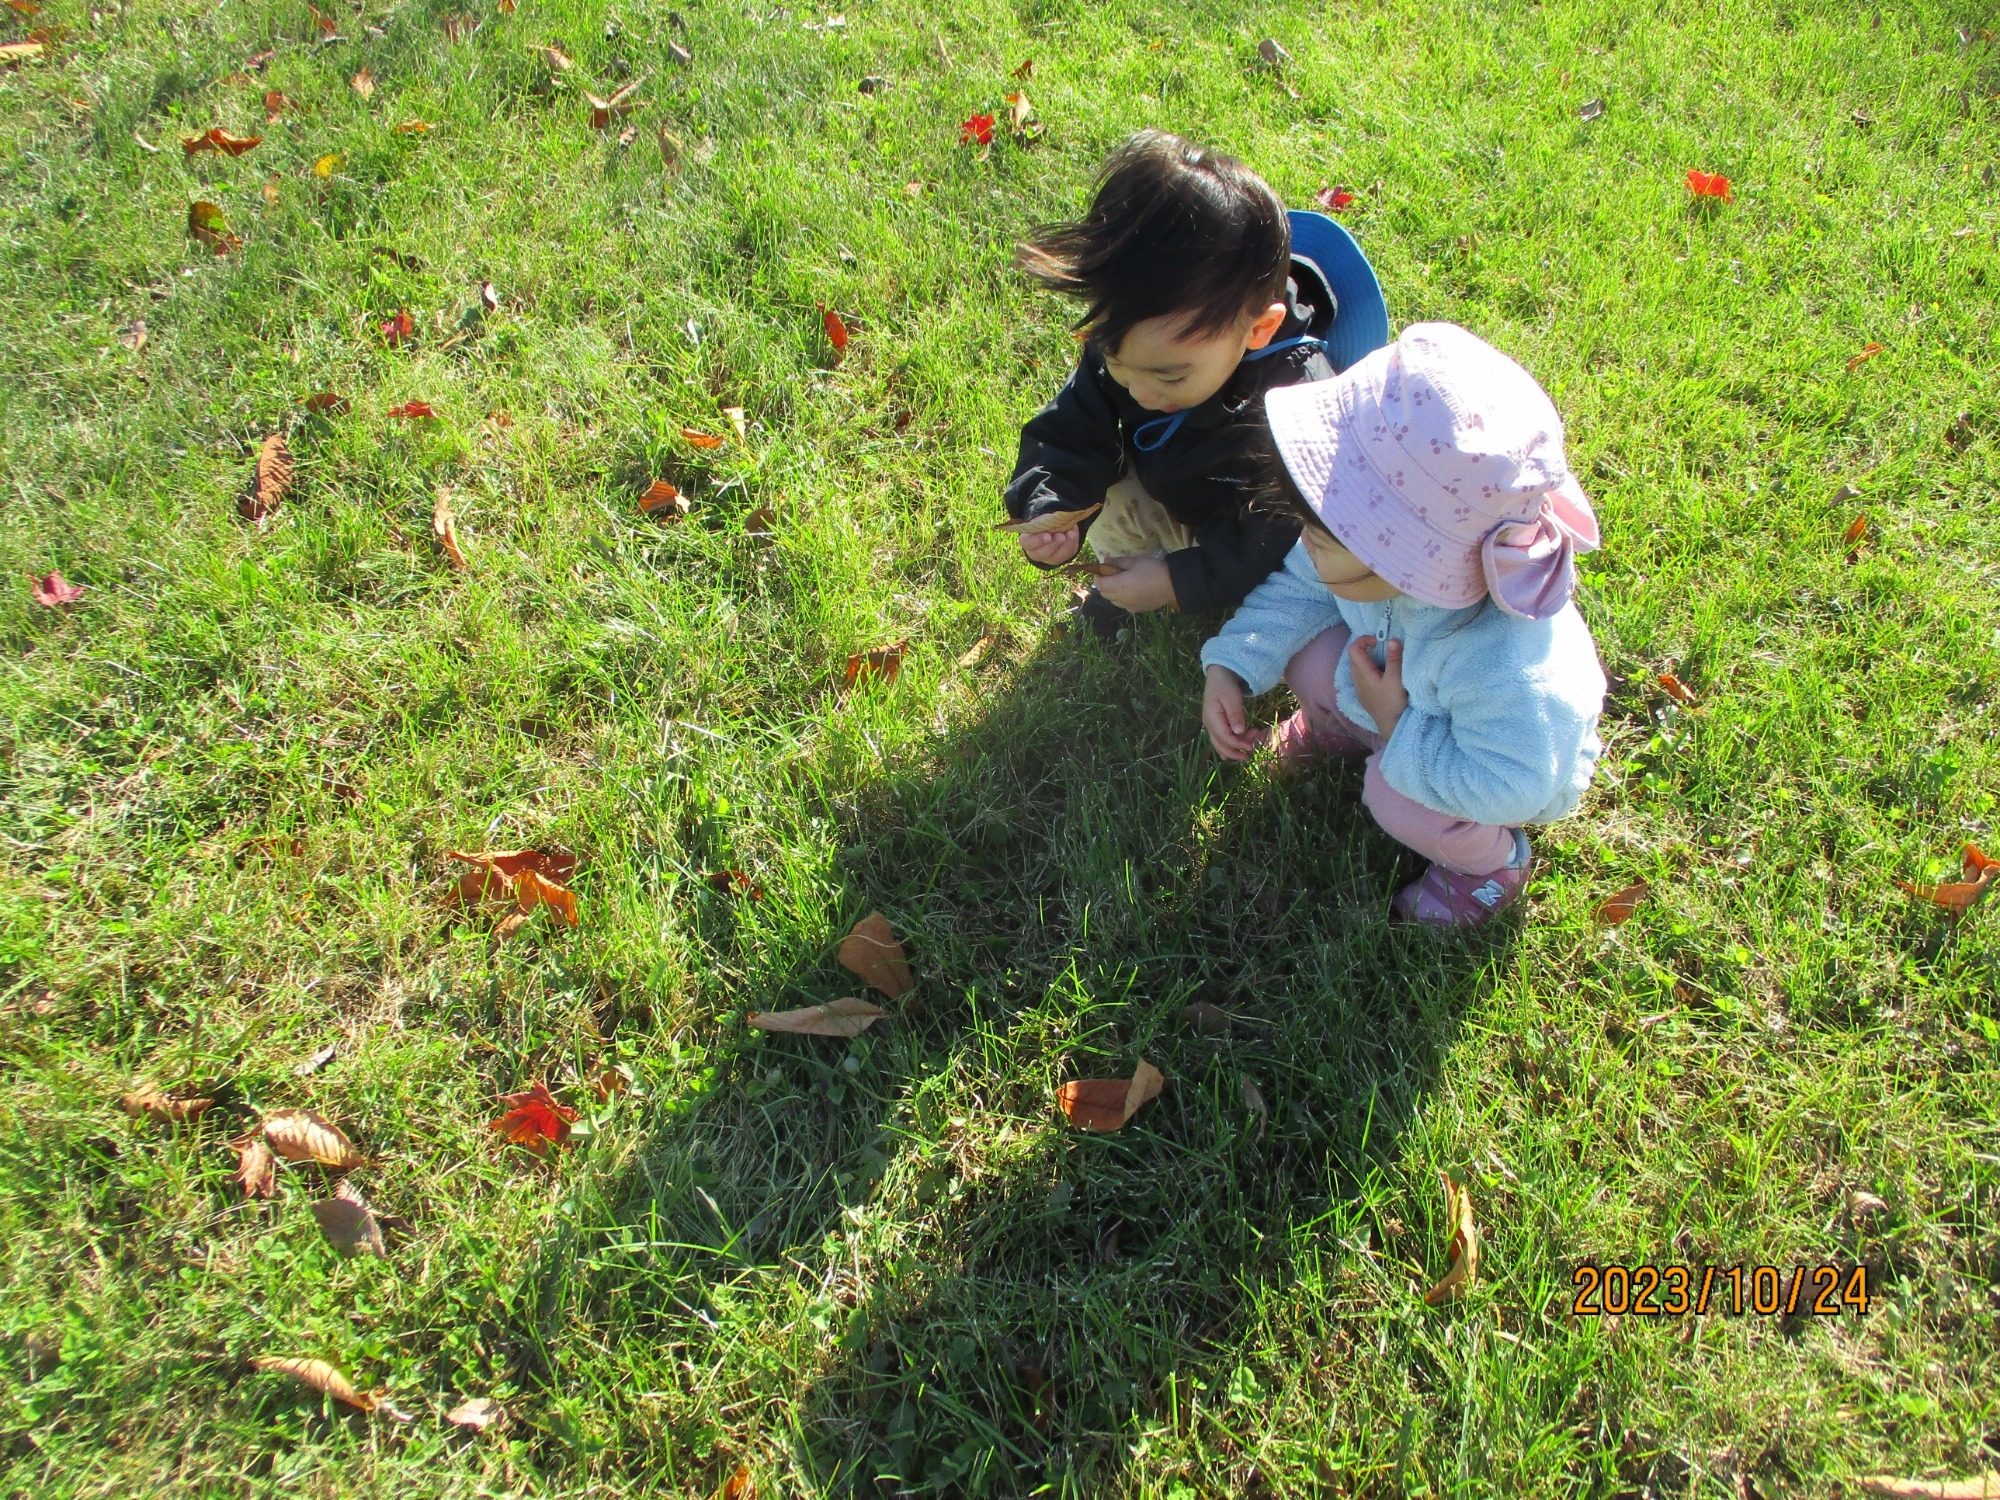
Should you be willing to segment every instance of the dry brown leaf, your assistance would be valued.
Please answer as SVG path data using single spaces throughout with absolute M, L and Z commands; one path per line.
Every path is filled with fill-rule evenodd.
M 308 411 L 327 416 L 344 414 L 350 410 L 350 403 L 346 397 L 330 391 L 322 391 L 307 398 L 301 403 Z
M 249 487 L 238 501 L 238 513 L 246 520 L 261 522 L 273 514 L 290 491 L 294 480 L 294 463 L 282 434 L 272 434 L 263 441 Z
M 178 1091 L 172 1095 L 148 1088 L 125 1094 L 120 1099 L 121 1108 L 134 1119 L 145 1118 L 162 1124 L 179 1124 L 197 1119 L 216 1103 L 213 1097 L 187 1095 Z
M 1845 1205 L 1850 1217 L 1858 1221 L 1887 1210 L 1887 1205 L 1884 1199 L 1874 1193 L 1858 1189 L 1850 1189 L 1845 1194 Z
M 515 877 L 514 886 L 518 912 L 524 915 L 539 906 L 547 906 L 564 926 L 578 927 L 577 896 L 562 885 L 539 875 L 533 869 L 524 869 Z
M 630 114 L 637 106 L 631 97 L 646 79 L 642 78 L 625 85 L 608 98 L 601 98 L 586 92 L 585 97 L 591 107 L 590 123 L 592 128 L 601 131 L 607 129 L 612 120 Z
M 745 532 L 753 536 L 771 536 L 775 533 L 779 517 L 774 506 L 766 504 L 760 506 L 744 519 Z
M 139 352 L 147 342 L 149 335 L 148 325 L 143 318 L 137 318 L 120 329 L 117 335 L 117 341 L 121 346 L 134 353 Z
M 288 1161 L 313 1161 L 335 1170 L 347 1170 L 364 1164 L 367 1158 L 340 1129 L 315 1112 L 301 1109 L 280 1110 L 265 1116 L 262 1125 L 264 1138 L 278 1155 Z
M 243 243 L 242 239 L 229 230 L 221 210 L 214 203 L 197 201 L 190 205 L 188 213 L 188 231 L 191 237 L 218 256 L 228 254 L 240 249 Z
M 780 1012 L 752 1012 L 748 1017 L 748 1025 L 761 1031 L 836 1037 L 853 1037 L 866 1030 L 886 1014 L 883 1010 L 871 1002 L 855 997 L 845 997 L 825 1004 Z
M 358 1391 L 338 1369 L 326 1361 L 299 1357 L 255 1356 L 249 1362 L 254 1370 L 286 1374 L 302 1382 L 313 1390 L 364 1412 L 373 1412 L 379 1404 L 377 1395 Z
M 1896 1500 L 2000 1500 L 2000 1472 L 1988 1472 L 1982 1475 L 1959 1479 L 1924 1480 L 1886 1476 L 1858 1477 L 1855 1482 L 1864 1494 Z
M 385 1256 L 386 1250 L 380 1226 L 367 1205 L 357 1193 L 341 1194 L 311 1204 L 311 1211 L 328 1241 L 340 1254 Z
M 1097 513 L 1103 506 L 1101 502 L 1078 510 L 1068 511 L 1051 511 L 1029 520 L 1012 520 L 996 523 L 995 529 L 1007 531 L 1019 535 L 1036 535 L 1062 531 L 1079 524 Z
M 225 1143 L 226 1147 L 237 1152 L 240 1164 L 234 1176 L 246 1198 L 275 1198 L 277 1190 L 276 1160 L 260 1129 L 253 1129 Z
M 260 195 L 266 203 L 275 204 L 280 201 L 282 189 L 278 178 L 274 175 L 266 180 L 260 190 Z
M 432 520 L 432 531 L 434 539 L 446 555 L 454 569 L 462 571 L 469 569 L 469 564 L 460 546 L 455 527 L 455 517 L 447 494 L 441 490 L 435 503 Z
M 956 665 L 962 669 L 971 669 L 977 667 L 994 645 L 996 638 L 990 633 L 982 633 L 968 649 L 957 658 Z
M 264 94 L 263 106 L 267 114 L 267 122 L 274 123 L 284 114 L 296 108 L 294 102 L 281 92 L 276 90 L 269 90 Z
M 1698 698 L 1692 689 L 1673 673 L 1662 673 L 1658 679 L 1661 688 L 1675 701 L 1685 706 L 1692 707 L 1697 706 Z
M 682 437 L 693 446 L 702 449 L 712 449 L 722 447 L 726 440 L 719 436 L 684 427 L 681 431 Z
M 1846 530 L 1843 536 L 1843 544 L 1851 550 L 1857 547 L 1867 534 L 1870 527 L 1870 517 L 1864 512 L 1859 514 Z
M 640 498 L 639 507 L 643 514 L 668 520 L 676 520 L 686 516 L 691 508 L 690 502 L 678 488 L 664 480 L 655 480 Z
M 1985 894 L 1992 882 L 1990 874 L 1975 881 L 1934 884 L 1921 884 L 1900 880 L 1895 883 L 1906 893 L 1940 907 L 1952 922 L 1960 920 Z
M 716 1500 L 754 1500 L 755 1489 L 750 1470 L 747 1466 L 739 1466 L 729 1477 L 717 1492 Z
M 196 137 L 183 139 L 184 154 L 190 156 L 205 152 L 219 152 L 235 158 L 260 145 L 261 136 L 241 137 L 231 136 L 218 126 Z
M 878 911 L 859 921 L 841 945 L 837 957 L 841 965 L 893 1000 L 914 990 L 915 982 L 903 947 L 896 937 L 886 917 Z
M 350 87 L 365 100 L 370 99 L 375 91 L 375 84 L 370 70 L 365 67 L 356 72 L 350 79 Z
M 420 118 L 411 118 L 398 123 L 392 128 L 395 134 L 408 136 L 423 135 L 436 128 L 432 123 Z
M 446 1414 L 445 1419 L 449 1424 L 481 1433 L 489 1427 L 507 1422 L 507 1413 L 501 1405 L 489 1398 L 473 1398 L 461 1403 Z M 511 0 L 508 0 L 507 8 L 512 9 Z
M 42 56 L 44 52 L 43 43 L 36 41 L 11 41 L 0 44 L 0 66 L 10 66 L 29 59 Z
M 664 167 L 669 170 L 677 169 L 685 149 L 684 143 L 666 127 L 663 123 L 658 129 L 658 142 Z
M 747 430 L 747 415 L 742 407 L 722 407 L 723 415 L 728 419 L 739 443 L 747 447 L 748 443 Z
M 1447 1249 L 1451 1263 L 1448 1272 L 1425 1294 L 1424 1301 L 1431 1306 L 1461 1296 L 1476 1283 L 1479 1257 L 1479 1242 L 1469 1191 L 1441 1170 L 1439 1176 L 1446 1198 L 1446 1216 L 1452 1232 Z
M 1150 1062 L 1141 1059 L 1131 1080 L 1111 1079 L 1077 1080 L 1061 1085 L 1058 1091 L 1058 1101 L 1070 1123 L 1085 1131 L 1107 1133 L 1122 1129 L 1144 1105 L 1159 1094 L 1165 1078 Z
M 1884 352 L 1884 346 L 1878 342 L 1871 341 L 1846 362 L 1846 371 L 1852 373 L 1864 363 Z
M 570 70 L 573 65 L 572 60 L 558 47 L 552 44 L 531 47 L 531 49 L 539 53 L 554 71 L 563 72 Z
M 896 682 L 909 642 L 906 638 L 889 645 L 871 649 L 865 653 L 851 654 L 847 661 L 842 690 L 850 690 L 877 678 L 886 686 Z
M 525 870 L 565 885 L 578 866 L 577 856 L 565 853 L 532 849 L 506 851 L 448 851 L 446 858 L 474 867 L 459 881 L 456 893 L 458 899 L 473 902 L 489 898 L 512 899 L 514 879 Z
M 491 281 L 481 281 L 479 289 L 479 304 L 485 313 L 491 314 L 498 311 L 500 303 L 497 290 Z
M 592 1081 L 592 1088 L 600 1102 L 606 1102 L 624 1092 L 632 1082 L 631 1070 L 625 1065 L 605 1066 Z
M 1649 887 L 1646 881 L 1640 880 L 1617 892 L 1600 903 L 1595 909 L 1594 920 L 1601 925 L 1613 926 L 1621 924 L 1632 917 L 1642 899 L 1647 895 Z

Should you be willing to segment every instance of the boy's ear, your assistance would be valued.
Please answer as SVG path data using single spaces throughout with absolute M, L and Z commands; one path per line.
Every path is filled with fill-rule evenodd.
M 1246 344 L 1247 349 L 1254 350 L 1265 347 L 1285 320 L 1289 310 L 1285 303 L 1273 302 L 1251 324 Z

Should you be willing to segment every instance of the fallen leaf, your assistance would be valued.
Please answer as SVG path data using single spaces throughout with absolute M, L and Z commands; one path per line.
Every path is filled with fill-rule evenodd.
M 228 254 L 242 247 L 243 240 L 229 230 L 221 210 L 215 204 L 204 201 L 196 201 L 190 205 L 188 213 L 188 230 L 191 237 L 208 248 L 217 256 Z
M 855 997 L 846 997 L 821 1005 L 781 1012 L 753 1012 L 747 1018 L 749 1026 L 762 1031 L 837 1037 L 853 1037 L 866 1030 L 886 1014 L 883 1010 L 871 1002 Z
M 1149 1062 L 1141 1059 L 1131 1080 L 1111 1079 L 1078 1080 L 1063 1084 L 1058 1091 L 1058 1101 L 1070 1123 L 1086 1131 L 1104 1133 L 1118 1130 L 1128 1123 L 1143 1105 L 1158 1095 L 1164 1084 L 1163 1074 Z
M 1845 1195 L 1845 1205 L 1850 1216 L 1857 1221 L 1886 1210 L 1887 1205 L 1884 1199 L 1873 1193 L 1857 1189 L 1849 1189 Z
M 1941 1480 L 1924 1480 L 1886 1476 L 1866 1476 L 1855 1479 L 1862 1493 L 1894 1500 L 2000 1500 L 2000 1472 L 1990 1471 L 1982 1475 L 1969 1478 Z
M 706 877 L 706 881 L 712 888 L 725 895 L 743 895 L 755 901 L 764 898 L 761 889 L 741 870 L 730 869 L 710 872 Z
M 1356 195 L 1344 189 L 1328 188 L 1322 190 L 1315 198 L 1321 207 L 1329 212 L 1343 212 L 1356 201 Z
M 907 638 L 863 653 L 852 654 L 848 657 L 842 691 L 848 691 L 878 678 L 884 686 L 893 684 L 899 676 L 901 664 L 909 643 Z
M 385 341 L 391 347 L 397 347 L 414 338 L 416 330 L 415 320 L 407 309 L 399 309 L 397 313 L 383 323 L 380 330 Z
M 1028 520 L 1012 520 L 996 523 L 995 529 L 1006 531 L 1019 535 L 1035 535 L 1061 531 L 1080 524 L 1103 508 L 1100 502 L 1078 510 L 1050 511 Z
M 1692 707 L 1697 705 L 1698 701 L 1697 695 L 1680 679 L 1672 673 L 1659 674 L 1659 684 L 1669 697 L 1682 705 Z
M 338 1195 L 313 1203 L 311 1211 L 328 1242 L 341 1254 L 385 1256 L 386 1250 L 380 1226 L 367 1205 L 356 1191 L 352 1196 Z
M 330 391 L 323 391 L 306 398 L 302 404 L 307 410 L 324 415 L 338 415 L 347 413 L 350 409 L 350 403 L 346 397 Z
M 642 513 L 649 516 L 663 516 L 670 520 L 682 518 L 689 513 L 690 503 L 682 492 L 663 479 L 655 480 L 639 500 L 639 507 Z
M 1032 120 L 1034 111 L 1031 102 L 1024 90 L 1009 93 L 1003 98 L 1008 108 L 1011 128 L 1018 133 L 1026 129 Z
M 262 138 L 258 136 L 238 137 L 229 135 L 218 126 L 196 137 L 183 139 L 184 154 L 188 156 L 211 151 L 238 157 L 259 145 Z
M 481 1433 L 491 1426 L 507 1421 L 505 1409 L 490 1398 L 472 1398 L 460 1404 L 447 1413 L 445 1419 L 449 1424 Z M 502 0 L 505 10 L 512 11 L 512 0 Z
M 435 419 L 436 415 L 434 408 L 427 402 L 422 400 L 413 400 L 390 408 L 384 413 L 389 418 L 409 420 Z
M 338 29 L 337 17 L 322 12 L 315 6 L 309 6 L 314 27 L 323 40 L 337 35 Z
M 1446 1217 L 1452 1231 L 1447 1250 L 1450 1266 L 1444 1277 L 1425 1293 L 1424 1300 L 1430 1306 L 1461 1296 L 1475 1284 L 1478 1270 L 1479 1242 L 1469 1191 L 1442 1171 L 1438 1174 L 1446 1196 Z
M 395 134 L 409 136 L 425 134 L 436 128 L 432 123 L 420 118 L 412 118 L 398 123 L 392 128 Z
M 739 443 L 746 447 L 748 446 L 747 432 L 747 416 L 744 408 L 731 406 L 722 408 L 723 415 L 728 419 Z
M 451 13 L 441 19 L 441 28 L 447 40 L 455 43 L 463 41 L 475 31 L 478 23 L 474 17 L 461 13 Z
M 849 330 L 838 312 L 822 304 L 818 304 L 825 334 L 834 354 L 836 365 L 840 362 L 850 341 Z
M 1291 59 L 1291 54 L 1274 38 L 1266 38 L 1258 44 L 1259 55 L 1267 64 L 1276 67 Z
M 1691 168 L 1686 175 L 1686 181 L 1689 191 L 1697 198 L 1704 197 L 1715 198 L 1725 203 L 1734 202 L 1729 178 L 1718 174 L 1712 174 Z
M 150 154 L 158 154 L 159 148 L 141 137 L 135 129 L 132 133 L 132 139 L 140 148 Z M 0 52 L 4 52 L 4 48 L 0 48 Z
M 481 281 L 479 289 L 479 304 L 486 313 L 496 313 L 500 305 L 497 290 L 491 281 Z
M 607 1066 L 601 1070 L 592 1082 L 592 1087 L 600 1102 L 606 1102 L 622 1093 L 629 1087 L 632 1080 L 629 1068 L 621 1066 Z
M 1599 925 L 1615 926 L 1623 923 L 1633 916 L 1640 902 L 1648 892 L 1647 881 L 1640 880 L 1608 897 L 1597 906 L 1594 913 L 1594 919 Z
M 293 1068 L 293 1076 L 300 1078 L 311 1076 L 322 1070 L 337 1056 L 339 1049 L 339 1042 L 328 1044 Z
M 914 989 L 915 982 L 903 947 L 896 937 L 886 917 L 878 911 L 870 914 L 855 925 L 838 950 L 837 959 L 840 965 L 892 999 L 899 998 Z
M 565 885 L 579 864 L 575 855 L 532 849 L 506 851 L 448 852 L 446 858 L 472 867 L 459 879 L 454 894 L 457 901 L 470 904 L 492 899 L 514 900 L 514 880 L 525 871 L 531 871 L 548 881 Z
M 364 1164 L 367 1158 L 339 1128 L 315 1112 L 301 1109 L 274 1111 L 262 1120 L 263 1136 L 277 1155 L 288 1161 L 313 1161 L 335 1170 L 347 1170 Z
M 532 49 L 540 54 L 553 70 L 564 73 L 573 67 L 572 60 L 558 47 L 552 44 L 532 47 Z
M 453 568 L 462 571 L 469 569 L 469 564 L 460 546 L 455 527 L 455 518 L 447 492 L 440 490 L 435 503 L 432 518 L 432 537 L 445 553 Z
M 975 142 L 981 146 L 990 145 L 996 122 L 994 115 L 974 113 L 960 125 L 960 144 L 970 144 Z
M 170 1096 L 153 1089 L 144 1089 L 122 1095 L 119 1102 L 123 1111 L 134 1119 L 145 1118 L 161 1124 L 179 1124 L 197 1119 L 216 1103 L 213 1097 Z
M 1601 117 L 1604 112 L 1604 105 L 1601 98 L 1594 98 L 1584 102 L 1580 107 L 1578 112 L 1580 120 L 1585 123 L 1590 123 Z
M 311 169 L 314 176 L 322 179 L 329 178 L 339 165 L 342 158 L 337 154 L 330 153 L 316 159 Z
M 1897 880 L 1896 885 L 1908 894 L 1939 906 L 1951 921 L 1956 922 L 1981 900 L 1993 882 L 1991 873 L 1983 870 L 1976 880 L 1930 885 Z
M 591 107 L 591 127 L 599 131 L 606 129 L 612 119 L 631 113 L 637 106 L 631 97 L 646 79 L 642 78 L 625 85 L 606 100 L 586 92 L 585 96 Z
M 246 1199 L 273 1199 L 277 1194 L 276 1159 L 260 1128 L 246 1132 L 225 1143 L 226 1147 L 238 1153 L 239 1165 L 234 1177 L 239 1184 Z
M 1851 550 L 1857 547 L 1866 535 L 1870 526 L 1869 516 L 1864 512 L 1857 516 L 1843 534 L 1843 544 Z
M 1032 78 L 1035 64 L 1031 56 L 1012 70 L 1012 76 L 1018 81 L 1026 81 Z
M 752 536 L 768 537 L 774 535 L 778 520 L 776 508 L 769 504 L 760 506 L 744 519 L 745 532 Z
M 300 1381 L 315 1391 L 364 1412 L 374 1412 L 380 1403 L 376 1394 L 359 1392 L 337 1368 L 325 1361 L 298 1357 L 254 1356 L 249 1362 L 253 1369 L 262 1372 L 286 1374 Z
M 36 604 L 45 608 L 55 608 L 76 603 L 87 591 L 85 587 L 67 582 L 59 572 L 52 572 L 37 578 L 31 576 L 31 596 Z
M 238 502 L 238 513 L 246 520 L 260 522 L 272 515 L 289 493 L 294 481 L 294 464 L 282 434 L 272 434 L 263 441 L 249 486 Z
M 543 905 L 553 911 L 563 925 L 574 927 L 579 925 L 576 894 L 563 885 L 540 875 L 532 869 L 525 869 L 514 879 L 514 890 L 518 912 L 525 914 Z
M 6 0 L 8 7 L 23 17 L 32 17 L 40 14 L 42 7 L 34 0 Z
M 1881 353 L 1885 352 L 1884 346 L 1877 342 L 1870 342 L 1846 362 L 1846 371 L 1852 373 L 1864 363 Z
M 684 143 L 666 127 L 663 123 L 658 129 L 658 143 L 664 167 L 669 170 L 677 169 L 685 150 Z
M 254 71 L 260 70 L 276 56 L 276 49 L 266 49 L 255 54 L 248 58 L 243 65 L 246 70 Z
M 1258 1119 L 1258 1138 L 1260 1142 L 1268 1126 L 1270 1110 L 1260 1087 L 1247 1073 L 1239 1076 L 1239 1085 L 1245 1107 Z
M 281 190 L 279 179 L 274 175 L 267 179 L 260 190 L 261 195 L 266 203 L 275 204 L 280 200 Z
M 991 633 L 982 633 L 965 652 L 957 658 L 956 665 L 962 669 L 971 669 L 976 667 L 990 651 L 996 639 Z
M 370 70 L 364 67 L 355 73 L 350 80 L 350 87 L 365 100 L 370 99 L 375 91 L 375 84 Z
M 538 1155 L 544 1154 L 551 1144 L 562 1144 L 569 1139 L 571 1125 L 578 1117 L 577 1112 L 559 1103 L 542 1082 L 537 1082 L 524 1092 L 499 1096 L 508 1107 L 503 1116 L 489 1123 L 489 1128 L 502 1134 L 509 1142 L 522 1146 Z
M 670 39 L 668 43 L 668 49 L 670 57 L 675 63 L 685 66 L 691 64 L 693 59 L 691 51 L 679 42 Z
M 281 92 L 276 90 L 268 90 L 264 95 L 263 106 L 267 114 L 267 122 L 274 123 L 285 113 L 293 111 L 296 107 L 293 101 Z
M 722 446 L 726 440 L 721 437 L 684 427 L 681 431 L 682 438 L 695 447 L 702 449 L 714 449 Z

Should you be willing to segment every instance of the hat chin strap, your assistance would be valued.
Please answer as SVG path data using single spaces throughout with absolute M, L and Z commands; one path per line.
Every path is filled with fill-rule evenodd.
M 1487 534 L 1480 547 L 1481 564 L 1490 597 L 1505 613 L 1538 621 L 1553 616 L 1569 602 L 1575 583 L 1575 555 L 1596 550 L 1602 539 L 1591 504 L 1571 479 L 1561 487 L 1545 494 L 1537 514 L 1527 521 L 1502 523 Z

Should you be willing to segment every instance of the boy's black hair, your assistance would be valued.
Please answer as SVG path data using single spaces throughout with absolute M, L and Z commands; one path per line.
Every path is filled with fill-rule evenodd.
M 1088 214 L 1080 220 L 1043 226 L 1019 249 L 1018 266 L 1048 287 L 1086 301 L 1086 310 L 1079 324 L 1103 350 L 1114 352 L 1133 326 L 1152 317 L 1183 313 L 1185 335 L 1215 334 L 1245 314 L 1284 300 L 1290 259 L 1290 225 L 1282 202 L 1267 184 L 1239 160 L 1205 149 L 1166 131 L 1144 130 L 1127 139 L 1108 159 Z

